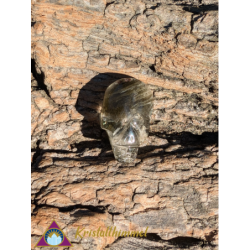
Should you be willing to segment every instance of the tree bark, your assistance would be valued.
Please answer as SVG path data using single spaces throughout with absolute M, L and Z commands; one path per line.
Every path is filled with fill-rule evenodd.
M 31 76 L 32 122 L 32 250 L 53 219 L 57 222 L 73 245 L 72 249 L 96 250 L 107 249 L 117 250 L 138 249 L 218 249 L 218 52 L 218 2 L 214 0 L 138 0 L 116 1 L 106 0 L 32 0 L 32 72 Z M 100 129 L 99 118 L 104 93 L 107 87 L 116 80 L 127 76 L 136 78 L 149 85 L 154 94 L 154 104 L 152 113 L 148 146 L 140 148 L 135 164 L 121 164 L 115 160 L 105 131 Z M 93 230 L 110 227 L 125 231 L 133 230 L 140 231 L 148 228 L 147 237 L 74 237 L 78 227 Z

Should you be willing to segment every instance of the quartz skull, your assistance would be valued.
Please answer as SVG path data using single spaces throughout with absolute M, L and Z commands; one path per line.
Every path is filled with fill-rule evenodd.
M 104 96 L 103 104 L 101 114 L 101 128 L 107 131 L 113 151 L 115 157 L 119 162 L 130 163 L 136 159 L 139 147 L 146 145 L 148 134 L 153 97 L 152 92 L 146 84 L 134 78 L 123 78 L 111 84 L 107 89 Z

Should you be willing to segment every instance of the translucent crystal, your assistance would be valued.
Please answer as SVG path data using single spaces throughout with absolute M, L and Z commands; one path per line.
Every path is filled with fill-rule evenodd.
M 101 125 L 102 129 L 106 130 L 116 159 L 120 162 L 127 163 L 131 163 L 136 159 L 139 147 L 146 145 L 150 121 L 150 117 L 152 106 L 153 94 L 146 84 L 134 78 L 124 78 L 115 82 L 108 87 L 105 93 L 101 115 Z

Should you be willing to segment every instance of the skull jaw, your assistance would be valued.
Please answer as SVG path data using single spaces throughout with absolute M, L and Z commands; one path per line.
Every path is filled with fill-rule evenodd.
M 120 162 L 123 163 L 133 163 L 135 160 L 137 156 L 138 151 L 138 147 L 122 146 L 112 145 L 112 147 L 115 159 Z

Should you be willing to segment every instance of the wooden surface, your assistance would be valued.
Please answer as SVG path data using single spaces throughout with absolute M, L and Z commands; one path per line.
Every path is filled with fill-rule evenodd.
M 32 1 L 32 93 L 32 249 L 53 219 L 58 223 L 77 250 L 116 249 L 218 249 L 218 58 L 218 3 L 212 0 L 162 1 L 164 0 L 120 1 L 88 0 L 81 1 L 41 1 Z M 155 100 L 151 120 L 150 133 L 148 145 L 139 149 L 138 158 L 134 165 L 123 165 L 115 161 L 106 133 L 100 128 L 99 115 L 105 90 L 112 82 L 126 76 L 132 76 L 146 83 L 153 91 Z M 98 226 L 105 228 L 109 226 L 124 230 L 144 230 L 148 227 L 147 238 L 86 237 L 74 239 L 78 226 L 97 231 Z

